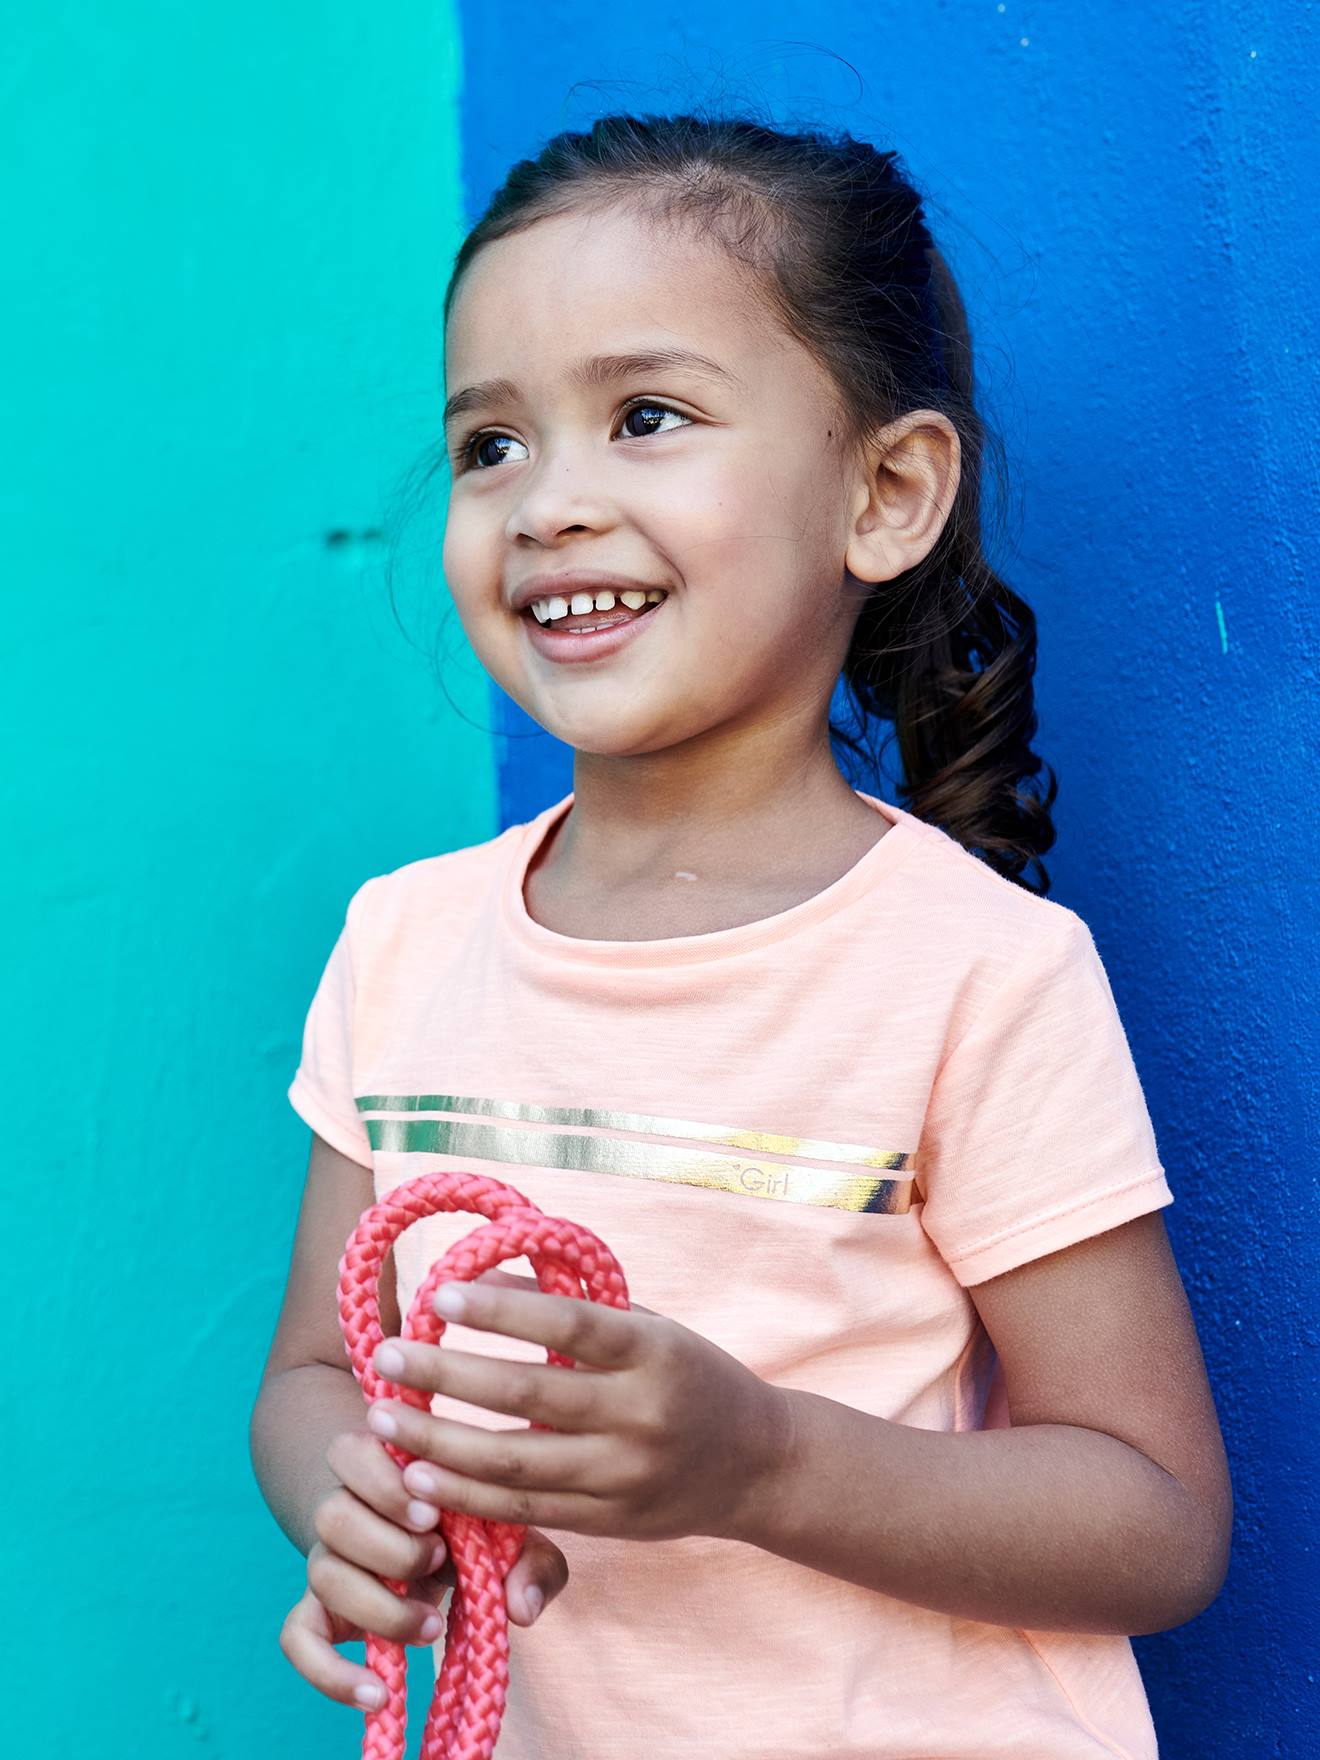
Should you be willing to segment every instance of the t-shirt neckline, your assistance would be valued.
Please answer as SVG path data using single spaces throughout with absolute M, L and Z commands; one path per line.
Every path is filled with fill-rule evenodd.
M 915 815 L 861 789 L 853 791 L 888 821 L 892 827 L 849 869 L 826 888 L 786 910 L 747 923 L 696 935 L 645 940 L 603 940 L 563 935 L 535 921 L 527 910 L 523 887 L 534 856 L 574 802 L 573 791 L 524 824 L 521 836 L 513 840 L 501 890 L 501 907 L 506 928 L 519 943 L 545 957 L 581 964 L 638 969 L 697 963 L 725 957 L 784 940 L 847 906 L 894 870 L 916 846 L 928 828 Z

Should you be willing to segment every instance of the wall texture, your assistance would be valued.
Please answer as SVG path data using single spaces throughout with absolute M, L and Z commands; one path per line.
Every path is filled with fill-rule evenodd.
M 247 1421 L 287 1266 L 309 1135 L 286 1101 L 306 1009 L 353 888 L 371 872 L 494 833 L 497 802 L 484 677 L 474 692 L 458 655 L 445 670 L 455 712 L 390 616 L 377 533 L 399 477 L 434 435 L 440 392 L 439 293 L 460 234 L 459 36 L 445 6 L 400 0 L 384 29 L 359 7 L 298 3 L 191 8 L 149 0 L 98 6 L 58 0 L 27 11 L 3 73 L 7 252 L 4 326 L 6 631 L 5 774 L 6 1067 L 20 1172 L 6 1182 L 16 1281 L 41 1289 L 40 1310 L 10 1309 L 28 1389 L 10 1457 L 8 1595 L 18 1680 L 0 1716 L 0 1752 L 187 1760 L 355 1753 L 362 1721 L 296 1678 L 275 1640 L 306 1571 L 265 1510 L 248 1462 Z M 406 568 L 398 591 L 413 628 L 423 583 Z
M 932 201 L 931 218 L 966 295 L 991 418 L 1005 435 L 1015 483 L 1002 563 L 1040 617 L 1040 748 L 1060 773 L 1053 893 L 1091 923 L 1126 1023 L 1176 1198 L 1167 1225 L 1198 1320 L 1234 1470 L 1238 1504 L 1233 1567 L 1221 1599 L 1195 1622 L 1136 1644 L 1167 1760 L 1320 1753 L 1316 1492 L 1320 1298 L 1316 772 L 1319 598 L 1304 559 L 1320 531 L 1316 412 L 1320 33 L 1315 8 L 1024 4 L 732 4 L 696 12 L 511 1 L 497 12 L 465 3 L 464 172 L 473 220 L 511 162 L 552 133 L 613 109 L 664 110 L 740 97 L 772 106 L 777 121 L 820 121 L 898 148 Z M 501 823 L 519 821 L 571 787 L 571 754 L 502 699 Z
M 1306 1755 L 1320 1749 L 1314 1498 L 1317 1370 L 1316 597 L 1302 561 L 1320 530 L 1316 431 L 1316 12 L 1276 5 L 1058 8 L 1020 0 L 626 9 L 512 0 L 499 8 L 403 0 L 374 19 L 356 6 L 181 9 L 154 0 L 53 0 L 21 25 L 2 81 L 11 140 L 3 191 L 18 263 L 6 300 L 5 552 L 10 556 L 7 819 L 7 1047 L 21 1176 L 7 1190 L 19 1276 L 42 1284 L 43 1312 L 16 1334 L 33 1382 L 9 1477 L 22 1655 L 0 1724 L 12 1752 L 297 1757 L 356 1751 L 359 1720 L 298 1682 L 274 1642 L 303 1571 L 262 1505 L 247 1463 L 246 1418 L 279 1298 L 308 1145 L 285 1099 L 306 1007 L 352 890 L 365 875 L 494 834 L 571 787 L 570 754 L 487 687 L 444 604 L 435 565 L 443 508 L 426 508 L 395 545 L 403 621 L 423 650 L 440 629 L 443 688 L 392 619 L 383 568 L 397 484 L 438 431 L 441 293 L 455 246 L 511 161 L 604 110 L 747 100 L 898 146 L 921 184 L 971 310 L 989 413 L 1006 434 L 1016 489 L 1000 561 L 1041 616 L 1041 747 L 1062 775 L 1054 893 L 1090 921 L 1114 982 L 1177 1198 L 1168 1223 L 1194 1304 L 1235 1468 L 1239 1521 L 1229 1585 L 1200 1620 L 1137 1643 L 1167 1760 Z

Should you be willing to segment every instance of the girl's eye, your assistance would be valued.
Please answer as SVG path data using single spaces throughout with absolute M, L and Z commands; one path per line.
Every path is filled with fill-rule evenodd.
M 656 414 L 676 416 L 680 422 L 690 422 L 689 418 L 667 405 L 651 402 L 639 402 L 632 405 L 624 414 L 623 421 L 625 425 L 635 416 L 644 414 L 649 417 Z M 654 433 L 662 430 L 651 427 L 644 430 L 643 434 L 628 437 L 644 437 L 644 433 Z
M 503 462 L 502 457 L 482 459 L 482 448 L 506 441 L 514 445 L 524 444 L 492 430 L 474 435 L 458 448 L 458 460 L 462 469 L 476 468 L 487 469 L 493 464 Z M 670 406 L 650 401 L 638 400 L 625 411 L 622 421 L 624 427 L 636 416 L 644 415 L 649 420 L 655 416 L 673 416 L 681 423 L 690 423 L 691 419 Z M 628 433 L 627 438 L 642 438 L 651 433 L 668 431 L 649 424 L 639 433 Z

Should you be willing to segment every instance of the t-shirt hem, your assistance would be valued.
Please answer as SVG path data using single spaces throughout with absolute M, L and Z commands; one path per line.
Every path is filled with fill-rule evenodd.
M 1108 1230 L 1175 1201 L 1164 1170 L 1159 1168 L 1125 1185 L 1018 1228 L 946 1261 L 955 1278 L 964 1287 L 982 1282 L 1028 1262 Z
M 370 1147 L 364 1143 L 362 1135 L 350 1131 L 331 1113 L 326 1109 L 300 1076 L 295 1076 L 288 1091 L 288 1098 L 293 1108 L 303 1120 L 332 1147 L 368 1169 L 372 1169 L 374 1164 Z

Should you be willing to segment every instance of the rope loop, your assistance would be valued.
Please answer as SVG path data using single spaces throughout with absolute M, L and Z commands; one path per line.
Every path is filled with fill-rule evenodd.
M 379 1317 L 379 1280 L 385 1257 L 396 1239 L 411 1225 L 439 1211 L 467 1211 L 488 1219 L 438 1258 L 418 1288 L 401 1330 L 402 1337 L 439 1345 L 447 1324 L 432 1306 L 432 1295 L 443 1281 L 472 1281 L 505 1261 L 526 1256 L 542 1290 L 627 1310 L 630 1305 L 623 1271 L 608 1247 L 585 1227 L 547 1214 L 514 1187 L 480 1174 L 457 1171 L 424 1175 L 398 1185 L 363 1214 L 347 1243 L 339 1267 L 338 1298 L 340 1323 L 352 1368 L 368 1403 L 387 1397 L 429 1412 L 430 1394 L 388 1381 L 374 1366 L 374 1353 L 383 1338 Z M 527 1529 L 521 1524 L 485 1520 L 442 1508 L 439 1525 L 457 1577 L 448 1614 L 444 1656 L 423 1735 L 420 1760 L 489 1760 L 498 1737 L 507 1697 L 509 1642 L 504 1580 L 522 1552 Z M 406 1738 L 406 1646 L 366 1633 L 366 1662 L 387 1687 L 386 1705 L 366 1714 L 362 1760 L 403 1760 Z M 417 1457 L 390 1442 L 382 1444 L 401 1469 Z M 547 1362 L 573 1368 L 572 1359 L 548 1349 Z M 386 1588 L 406 1596 L 408 1583 L 385 1578 Z

